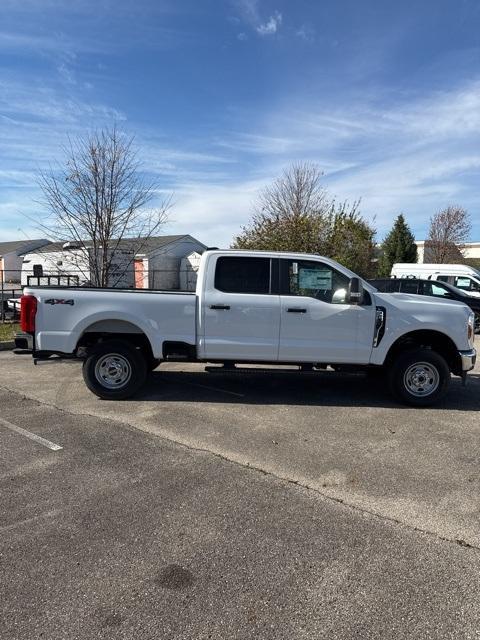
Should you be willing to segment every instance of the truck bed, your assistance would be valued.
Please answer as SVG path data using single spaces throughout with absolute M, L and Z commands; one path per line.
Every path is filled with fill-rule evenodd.
M 196 339 L 196 294 L 189 292 L 156 291 L 143 289 L 86 288 L 72 287 L 27 287 L 23 294 L 36 296 L 38 302 L 36 320 L 35 349 L 39 351 L 50 351 L 68 354 L 73 353 L 81 337 L 86 333 L 143 333 L 148 337 L 155 357 L 161 357 L 162 345 L 164 341 L 180 342 L 195 345 Z

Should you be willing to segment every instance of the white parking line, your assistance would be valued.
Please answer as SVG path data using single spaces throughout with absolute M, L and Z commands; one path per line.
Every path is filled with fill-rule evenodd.
M 6 420 L 0 417 L 0 425 L 2 425 L 9 429 L 22 435 L 54 451 L 62 450 L 63 447 L 52 442 L 39 436 L 13 424 Z

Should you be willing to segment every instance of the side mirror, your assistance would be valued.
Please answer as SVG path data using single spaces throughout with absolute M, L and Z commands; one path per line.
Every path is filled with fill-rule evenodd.
M 363 303 L 364 295 L 364 290 L 362 281 L 357 277 L 352 277 L 349 282 L 347 296 L 347 303 L 353 305 L 360 305 Z

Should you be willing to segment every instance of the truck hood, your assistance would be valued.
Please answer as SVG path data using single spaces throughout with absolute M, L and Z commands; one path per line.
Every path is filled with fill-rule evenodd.
M 471 312 L 470 308 L 462 302 L 448 299 L 438 300 L 433 297 L 402 293 L 385 293 L 375 292 L 375 298 L 387 307 L 391 306 L 399 310 L 403 310 L 416 315 L 424 311 L 429 313 L 448 314 L 453 314 L 458 317 L 462 315 L 468 317 Z
M 447 334 L 454 332 L 466 333 L 466 323 L 472 311 L 467 305 L 459 301 L 447 300 L 437 300 L 431 297 L 400 293 L 377 293 L 375 295 L 377 305 L 385 306 L 388 315 L 389 309 L 398 322 L 404 326 L 410 324 L 414 321 L 421 324 L 426 328 L 434 329 Z

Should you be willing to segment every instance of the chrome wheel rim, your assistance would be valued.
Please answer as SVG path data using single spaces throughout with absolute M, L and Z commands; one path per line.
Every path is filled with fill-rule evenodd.
M 418 397 L 425 397 L 430 395 L 438 389 L 440 382 L 440 375 L 436 367 L 430 363 L 424 362 L 419 362 L 411 365 L 404 374 L 404 385 L 411 395 Z
M 98 382 L 104 387 L 108 389 L 119 389 L 124 387 L 129 381 L 132 374 L 132 370 L 130 364 L 126 358 L 119 354 L 112 353 L 102 356 L 97 362 L 95 368 L 95 376 Z

